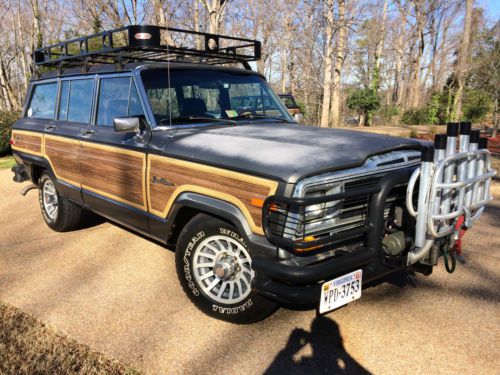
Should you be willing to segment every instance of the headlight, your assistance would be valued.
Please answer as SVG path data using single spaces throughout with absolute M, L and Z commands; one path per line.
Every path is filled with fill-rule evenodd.
M 330 201 L 323 203 L 307 206 L 305 216 L 305 233 L 315 232 L 324 228 L 334 225 L 337 221 L 339 216 L 342 211 L 343 204 L 343 200 L 339 200 L 335 201 Z M 341 182 L 332 184 L 329 186 L 321 186 L 326 190 L 317 190 L 306 194 L 306 198 L 317 197 L 323 197 L 344 192 L 344 184 Z
M 311 205 L 307 206 L 305 210 L 305 216 L 306 222 L 312 221 L 319 218 L 323 217 L 325 213 L 325 209 L 326 203 L 318 203 L 320 204 Z M 310 198 L 324 197 L 326 192 L 322 191 L 318 191 L 311 194 L 308 194 L 307 197 Z

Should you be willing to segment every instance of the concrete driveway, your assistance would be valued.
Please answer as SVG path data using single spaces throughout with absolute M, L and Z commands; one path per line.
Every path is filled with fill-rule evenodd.
M 12 183 L 10 170 L 0 170 L 0 299 L 33 315 L 62 333 L 140 370 L 152 374 L 209 374 L 362 373 L 389 374 L 414 373 L 437 374 L 498 374 L 500 370 L 500 242 L 499 238 L 500 204 L 492 203 L 478 225 L 466 236 L 465 251 L 467 266 L 458 265 L 454 275 L 448 275 L 441 264 L 430 277 L 416 276 L 414 286 L 403 277 L 396 277 L 364 291 L 361 299 L 324 317 L 317 318 L 314 311 L 297 312 L 282 309 L 266 321 L 250 326 L 236 326 L 208 318 L 191 305 L 180 288 L 174 268 L 174 254 L 167 249 L 107 222 L 74 232 L 59 234 L 51 231 L 42 220 L 35 190 L 24 197 L 17 194 L 23 185 Z

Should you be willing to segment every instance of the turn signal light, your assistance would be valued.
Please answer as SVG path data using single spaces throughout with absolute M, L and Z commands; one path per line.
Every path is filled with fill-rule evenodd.
M 262 199 L 256 198 L 252 198 L 250 203 L 251 203 L 252 206 L 262 208 L 264 204 L 264 200 Z
M 12 137 L 9 141 L 10 146 L 11 145 L 14 145 L 15 143 L 15 141 Z

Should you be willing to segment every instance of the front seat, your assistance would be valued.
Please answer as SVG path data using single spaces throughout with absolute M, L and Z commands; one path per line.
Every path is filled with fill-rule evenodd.
M 207 108 L 204 100 L 199 98 L 185 98 L 180 105 L 180 113 L 182 117 L 191 117 L 189 116 L 201 117 L 206 116 Z

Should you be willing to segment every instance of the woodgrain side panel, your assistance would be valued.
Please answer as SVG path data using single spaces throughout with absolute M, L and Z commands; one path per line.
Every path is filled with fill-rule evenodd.
M 78 140 L 68 139 L 63 137 L 59 137 L 46 135 L 45 138 L 45 147 L 44 145 L 45 156 L 49 161 L 56 176 L 58 178 L 74 185 L 79 186 L 81 181 L 79 157 L 80 155 L 80 146 Z
M 43 152 L 43 134 L 39 134 L 34 132 L 27 132 L 15 130 L 11 133 L 14 141 L 13 149 L 41 156 Z
M 93 191 L 107 197 L 143 210 L 147 210 L 144 184 L 145 178 L 145 154 L 113 147 L 99 145 L 86 142 L 82 142 L 81 153 L 82 188 Z
M 252 199 L 264 200 L 276 190 L 277 186 L 276 182 L 208 166 L 155 156 L 150 156 L 148 162 L 149 166 L 148 183 L 150 203 L 150 211 L 156 215 L 166 217 L 173 202 L 178 195 L 185 191 L 192 191 L 219 198 L 232 203 L 239 207 L 247 218 L 253 231 L 261 234 L 262 208 L 251 204 Z M 164 179 L 173 186 L 166 186 L 165 181 L 161 183 L 158 179 Z

